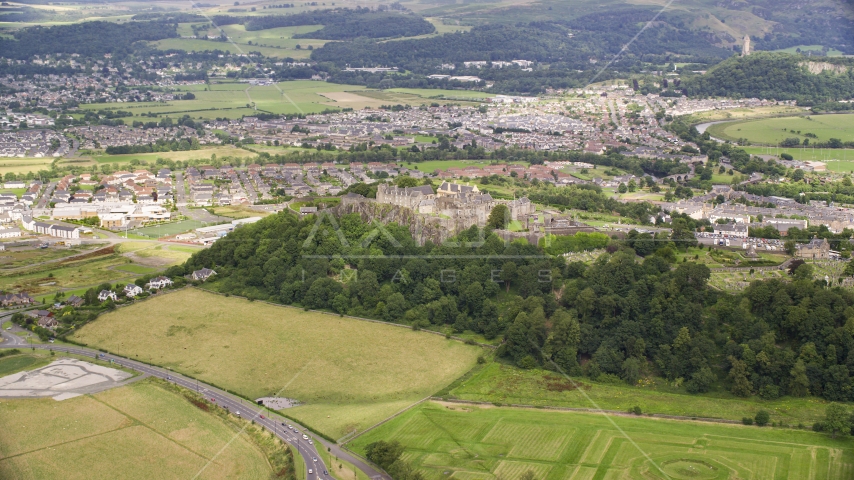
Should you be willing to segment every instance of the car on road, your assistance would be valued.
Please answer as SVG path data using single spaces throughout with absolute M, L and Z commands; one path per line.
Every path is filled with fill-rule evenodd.
M 315 464 L 318 460 L 315 456 L 313 459 L 313 462 L 315 462 Z
M 260 415 L 260 418 L 262 419 L 266 418 L 262 415 Z
M 236 416 L 240 416 L 240 412 L 238 411 L 236 411 L 235 414 Z
M 313 445 L 313 442 L 310 438 L 308 441 L 310 445 Z
M 324 475 L 328 475 L 328 471 L 326 470 L 324 470 L 323 473 Z
M 308 440 L 308 436 L 304 434 L 302 435 L 304 436 L 302 436 L 304 440 Z
M 309 469 L 308 472 L 309 474 L 313 474 L 313 469 Z

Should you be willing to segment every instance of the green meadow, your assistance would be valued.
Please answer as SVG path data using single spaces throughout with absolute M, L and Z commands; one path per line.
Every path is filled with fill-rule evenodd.
M 776 145 L 788 138 L 798 138 L 802 143 L 804 139 L 809 139 L 811 143 L 818 141 L 825 142 L 833 138 L 849 141 L 854 140 L 854 114 L 832 114 L 830 115 L 820 115 L 772 118 L 716 124 L 709 127 L 708 131 L 713 136 L 727 140 L 734 140 L 745 138 L 752 143 L 762 145 Z M 809 137 L 805 134 L 812 134 L 816 137 Z
M 538 480 L 589 479 L 698 479 L 709 480 L 740 479 L 849 479 L 854 475 L 854 446 L 849 439 L 832 439 L 828 436 L 805 431 L 778 428 L 671 421 L 624 416 L 605 417 L 601 414 L 473 406 L 435 402 L 426 402 L 354 440 L 349 446 L 358 452 L 364 452 L 367 445 L 378 440 L 397 440 L 407 449 L 402 456 L 430 480 L 447 478 L 481 480 L 518 479 L 529 472 Z

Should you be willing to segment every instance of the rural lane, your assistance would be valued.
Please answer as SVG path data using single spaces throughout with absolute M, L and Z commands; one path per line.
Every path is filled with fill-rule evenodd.
M 260 409 L 253 403 L 230 394 L 212 386 L 165 369 L 110 354 L 105 354 L 88 348 L 47 344 L 29 345 L 19 336 L 0 330 L 3 340 L 0 348 L 24 348 L 29 347 L 44 350 L 49 350 L 99 358 L 142 373 L 169 381 L 187 389 L 196 391 L 208 400 L 245 419 L 253 420 L 298 450 L 304 460 L 306 471 L 312 468 L 313 474 L 307 474 L 306 480 L 331 480 L 335 477 L 322 473 L 329 470 L 316 450 L 316 444 L 309 444 L 301 435 L 311 436 L 312 441 L 331 449 L 330 453 L 343 460 L 351 463 L 361 470 L 370 478 L 376 480 L 393 480 L 389 476 L 358 458 L 351 455 L 333 443 L 325 441 L 316 435 L 310 435 L 307 429 L 289 420 L 269 411 Z

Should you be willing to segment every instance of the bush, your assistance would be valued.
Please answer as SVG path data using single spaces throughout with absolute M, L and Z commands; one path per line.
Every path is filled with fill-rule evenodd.
M 770 419 L 770 415 L 766 410 L 761 410 L 757 412 L 754 418 L 756 425 L 761 427 L 767 425 Z
M 641 407 L 636 405 L 629 411 L 632 413 L 639 416 L 640 415 L 642 415 L 642 411 Z
M 817 422 L 812 425 L 812 430 L 815 432 L 822 432 L 825 430 L 824 423 L 822 422 Z
M 481 355 L 479 357 L 478 355 L 477 362 L 479 364 L 485 364 L 486 362 L 485 356 Z
M 753 424 L 753 419 L 749 417 L 743 417 L 742 422 L 744 425 L 748 425 L 748 426 Z

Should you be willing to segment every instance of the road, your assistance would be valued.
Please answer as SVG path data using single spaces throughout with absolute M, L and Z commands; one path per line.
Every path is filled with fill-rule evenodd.
M 48 184 L 39 200 L 36 208 L 45 208 L 48 204 L 52 194 L 57 184 L 55 181 Z
M 49 344 L 45 345 L 27 345 L 23 338 L 5 330 L 0 330 L 3 340 L 0 348 L 17 348 L 26 347 L 63 352 L 107 360 L 120 366 L 154 377 L 163 379 L 190 390 L 196 391 L 211 402 L 244 419 L 251 420 L 268 430 L 299 451 L 304 460 L 306 472 L 310 469 L 314 472 L 306 475 L 306 480 L 332 480 L 327 467 L 315 448 L 320 445 L 331 449 L 331 453 L 341 459 L 353 464 L 371 478 L 377 480 L 393 480 L 389 476 L 378 471 L 368 464 L 344 451 L 334 444 L 326 441 L 301 426 L 270 411 L 259 409 L 257 405 L 227 393 L 207 384 L 182 376 L 171 371 L 132 360 L 98 352 L 84 347 L 62 346 Z M 303 438 L 304 434 L 312 443 Z
M 212 224 L 226 223 L 231 221 L 231 218 L 223 217 L 212 214 L 203 208 L 191 209 L 187 206 L 188 202 L 186 191 L 184 189 L 185 185 L 184 181 L 183 172 L 176 172 L 175 175 L 175 201 L 179 211 L 183 215 L 188 218 L 199 221 Z

